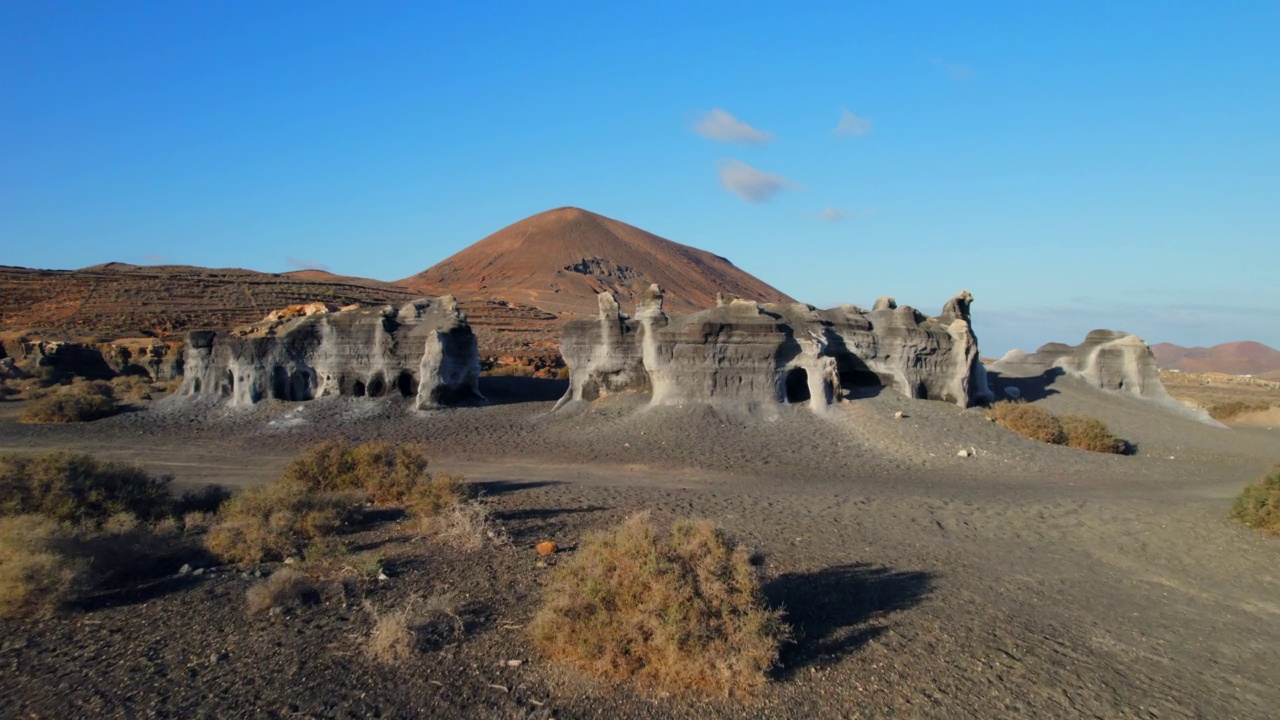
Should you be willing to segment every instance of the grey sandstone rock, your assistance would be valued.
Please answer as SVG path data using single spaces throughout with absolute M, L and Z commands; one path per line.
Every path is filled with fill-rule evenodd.
M 393 394 L 416 399 L 416 407 L 425 408 L 483 400 L 478 388 L 480 366 L 476 339 L 453 297 L 416 300 L 399 308 L 355 308 L 294 318 L 269 320 L 224 334 L 207 331 L 189 332 L 181 396 L 225 398 L 232 406 L 249 406 L 269 397 L 294 402 L 335 395 L 380 397 Z
M 1203 411 L 1187 407 L 1168 394 L 1159 378 L 1159 368 L 1151 349 L 1141 338 L 1126 332 L 1100 329 L 1089 332 L 1082 344 L 1073 346 L 1060 343 L 1048 343 L 1032 354 L 1014 349 L 990 366 L 989 370 L 1003 379 L 1030 378 L 1045 378 L 1064 373 L 1079 379 L 1101 390 L 1132 395 L 1155 403 L 1173 412 L 1221 427 Z M 1005 393 L 1015 399 L 1022 393 L 1016 386 L 1005 387 Z
M 890 387 L 911 398 L 942 400 L 964 406 L 991 398 L 967 312 L 972 298 L 966 291 L 948 304 L 947 318 L 929 318 L 909 307 L 880 302 L 872 312 L 849 305 L 823 311 L 804 304 L 720 300 L 715 308 L 673 318 L 662 312 L 662 290 L 653 285 L 638 301 L 634 319 L 623 314 L 611 294 L 601 293 L 598 317 L 566 322 L 560 349 L 570 369 L 570 387 L 557 407 L 571 401 L 590 400 L 613 393 L 630 392 L 647 394 L 652 405 L 667 405 L 700 402 L 755 410 L 804 401 L 818 410 L 860 387 Z

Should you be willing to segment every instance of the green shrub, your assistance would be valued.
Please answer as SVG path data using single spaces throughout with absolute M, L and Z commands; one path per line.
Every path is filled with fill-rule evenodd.
M 1085 416 L 1067 415 L 1060 418 L 1065 435 L 1065 444 L 1072 448 L 1102 453 L 1123 454 L 1127 449 L 1127 443 L 1112 434 L 1106 424 L 1096 418 Z
M 69 600 L 82 580 L 86 564 L 72 553 L 73 535 L 66 525 L 40 515 L 19 515 L 10 517 L 0 517 L 0 618 L 28 617 L 35 618 L 48 617 Z
M 988 414 L 996 423 L 1005 428 L 1029 438 L 1051 444 L 1065 444 L 1066 436 L 1062 424 L 1056 416 L 1040 408 L 1017 401 L 1004 401 L 993 404 Z
M 97 460 L 90 455 L 56 452 L 37 456 L 10 454 L 0 455 L 0 515 L 40 514 L 55 520 L 74 523 L 101 522 L 118 513 L 128 513 L 143 520 L 157 520 L 170 512 L 173 500 L 169 488 L 171 478 L 167 476 L 154 477 L 136 466 Z
M 362 496 L 349 493 L 325 492 L 311 492 L 297 486 L 278 483 L 243 490 L 231 497 L 223 506 L 204 538 L 206 548 L 223 562 L 252 563 L 268 560 L 279 560 L 300 555 L 309 544 L 335 531 L 351 519 L 353 506 L 362 501 Z
M 30 401 L 27 407 L 19 418 L 20 422 L 28 424 L 42 424 L 88 422 L 106 417 L 114 413 L 117 406 L 115 395 L 110 385 L 100 382 L 79 383 Z
M 311 492 L 324 492 L 358 490 L 367 492 L 375 503 L 402 503 L 425 478 L 428 461 L 419 449 L 413 446 L 399 446 L 383 441 L 372 441 L 357 445 L 344 440 L 336 440 L 320 444 L 293 461 L 286 469 L 278 482 L 297 486 Z
M 790 634 L 779 613 L 765 606 L 758 573 L 744 548 L 729 541 L 722 531 L 707 521 L 678 521 L 663 533 L 644 513 L 611 530 L 587 537 L 578 552 L 553 575 L 544 592 L 543 603 L 531 625 L 532 640 L 545 655 L 570 663 L 593 675 L 613 680 L 632 679 L 661 690 L 700 689 L 730 694 L 742 694 L 764 683 L 768 669 L 776 662 L 780 645 Z
M 1277 466 L 1270 474 L 1245 487 L 1235 501 L 1231 513 L 1232 517 L 1249 527 L 1261 530 L 1269 534 L 1280 536 L 1280 466 Z

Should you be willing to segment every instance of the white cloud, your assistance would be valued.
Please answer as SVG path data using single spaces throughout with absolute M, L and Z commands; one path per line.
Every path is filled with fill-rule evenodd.
M 960 63 L 949 63 L 937 57 L 932 57 L 931 60 L 935 66 L 943 68 L 950 77 L 957 82 L 966 82 L 973 78 L 975 72 L 973 67 L 969 65 Z
M 835 208 L 831 206 L 827 206 L 823 210 L 819 212 L 819 217 L 824 220 L 831 222 L 835 222 L 845 219 L 850 215 L 849 211 Z
M 872 131 L 873 123 L 871 120 L 859 117 L 849 110 L 845 109 L 839 122 L 833 131 L 834 134 L 844 136 L 864 136 Z
M 767 201 L 780 191 L 796 186 L 793 182 L 782 176 L 766 173 L 737 160 L 723 160 L 719 166 L 720 179 L 725 188 L 749 202 L 758 203 Z
M 706 138 L 720 142 L 724 142 L 740 144 L 764 144 L 772 141 L 772 134 L 756 129 L 727 112 L 719 108 L 715 108 L 700 119 L 694 126 L 694 131 Z
M 326 264 L 311 260 L 297 258 L 290 256 L 285 258 L 287 266 L 294 270 L 317 270 L 328 271 L 331 269 Z

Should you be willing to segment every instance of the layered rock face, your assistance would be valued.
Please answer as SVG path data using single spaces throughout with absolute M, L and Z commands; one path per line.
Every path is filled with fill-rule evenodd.
M 480 369 L 476 339 L 453 297 L 415 300 L 401 307 L 359 308 L 275 318 L 222 335 L 208 330 L 189 333 L 185 373 L 179 395 L 224 398 L 233 406 L 248 406 L 267 398 L 296 401 L 336 395 L 379 397 L 392 394 L 414 398 L 419 409 L 483 399 L 477 388 Z
M 155 381 L 167 381 L 181 376 L 183 372 L 183 351 L 180 344 L 171 344 L 148 338 L 134 338 L 94 344 L 46 340 L 31 340 L 19 343 L 20 357 L 14 359 L 14 366 L 32 373 L 37 368 L 54 368 L 60 375 L 102 380 L 121 375 L 129 375 L 147 377 Z
M 560 349 L 570 369 L 570 386 L 560 404 L 623 392 L 648 393 L 651 404 L 711 403 L 753 410 L 802 401 L 818 410 L 859 387 L 889 387 L 911 398 L 940 400 L 963 406 L 991 398 L 968 317 L 972 296 L 965 291 L 948 303 L 942 314 L 934 319 L 885 298 L 871 311 L 848 305 L 824 311 L 799 303 L 767 303 L 720 299 L 715 308 L 673 318 L 663 312 L 663 293 L 655 284 L 638 301 L 634 319 L 623 314 L 611 293 L 600 294 L 598 317 L 565 323 Z
M 1221 426 L 1204 412 L 1185 406 L 1168 394 L 1160 379 L 1158 363 L 1151 349 L 1141 338 L 1126 332 L 1100 329 L 1089 332 L 1083 343 L 1073 346 L 1062 343 L 1048 343 L 1032 354 L 1013 349 L 988 369 L 1002 378 L 1026 378 L 1043 377 L 1058 373 L 1066 373 L 1102 390 L 1128 394 L 1152 401 L 1186 416 Z

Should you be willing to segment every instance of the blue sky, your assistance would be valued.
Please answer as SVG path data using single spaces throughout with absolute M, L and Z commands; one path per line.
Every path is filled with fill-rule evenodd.
M 818 3 L 783 9 L 780 3 L 645 3 L 622 9 L 607 3 L 78 3 L 1 1 L 0 6 L 0 264 L 70 269 L 103 262 L 176 263 L 282 271 L 309 264 L 356 276 L 396 279 L 418 272 L 509 223 L 555 206 L 580 206 L 720 255 L 799 299 L 824 307 L 888 295 L 931 312 L 962 287 L 975 293 L 975 326 L 986 355 L 1055 340 L 1076 342 L 1095 326 L 1129 330 L 1150 341 L 1197 345 L 1252 338 L 1280 348 L 1280 3 Z

